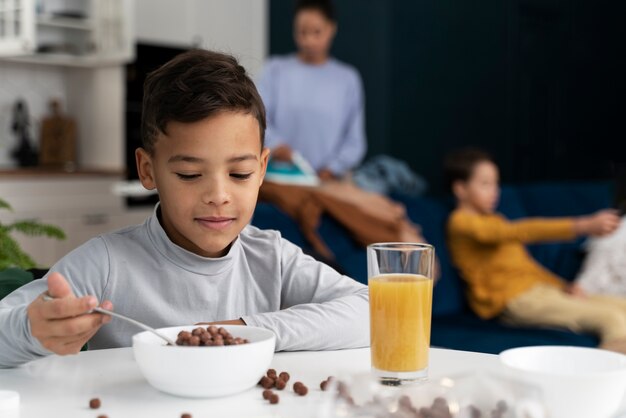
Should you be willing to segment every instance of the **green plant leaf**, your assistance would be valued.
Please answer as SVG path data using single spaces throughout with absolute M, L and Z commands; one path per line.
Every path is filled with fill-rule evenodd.
M 8 231 L 14 230 L 22 233 L 29 236 L 39 236 L 43 235 L 48 237 L 57 239 L 62 240 L 66 238 L 65 233 L 59 228 L 53 225 L 45 224 L 41 224 L 35 221 L 19 221 L 7 226 L 6 227 Z
M 6 233 L 0 230 L 0 270 L 10 267 L 19 267 L 23 269 L 27 269 L 36 267 L 36 264 L 32 258 L 22 251 L 18 243 Z
M 9 203 L 4 200 L 0 198 L 0 209 L 6 209 L 12 212 L 13 210 Z

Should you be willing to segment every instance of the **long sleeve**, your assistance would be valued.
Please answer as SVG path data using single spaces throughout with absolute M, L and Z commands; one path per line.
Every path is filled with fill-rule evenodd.
M 267 62 L 256 84 L 265 105 L 267 118 L 266 145 L 270 148 L 274 148 L 282 144 L 287 145 L 304 157 L 315 170 L 328 169 L 338 175 L 342 175 L 360 163 L 366 151 L 366 138 L 364 124 L 364 95 L 360 76 L 357 70 L 332 58 L 322 65 L 313 65 L 301 62 L 296 55 L 282 57 L 273 57 Z
M 47 276 L 41 279 L 35 280 L 16 290 L 0 301 L 0 367 L 14 367 L 26 362 L 53 353 L 43 347 L 37 339 L 32 336 L 27 315 L 28 305 L 47 290 Z M 95 295 L 100 301 L 108 269 L 108 262 L 107 251 L 103 241 L 97 238 L 90 241 L 72 252 L 50 268 L 50 272 L 58 272 L 62 274 L 70 285 L 74 294 L 78 296 Z
M 334 158 L 329 161 L 327 168 L 335 174 L 340 176 L 353 169 L 361 162 L 366 153 L 367 145 L 365 131 L 365 119 L 364 115 L 365 109 L 363 89 L 360 77 L 355 72 L 354 77 L 353 85 L 350 92 L 350 103 L 346 113 L 346 122 L 345 132 L 343 138 L 333 153 Z
M 543 283 L 558 288 L 564 288 L 563 280 L 540 265 L 533 259 L 525 248 L 524 243 L 555 240 L 563 240 L 575 237 L 571 218 L 554 219 L 529 219 L 512 222 L 497 214 L 487 215 L 474 214 L 458 210 L 451 215 L 448 226 L 448 246 L 453 262 L 468 285 L 470 306 L 482 318 L 491 318 L 501 313 L 508 302 L 539 283 Z
M 31 334 L 29 321 L 26 313 L 28 305 L 37 297 L 47 289 L 45 280 L 40 279 L 32 282 L 15 291 L 3 299 L 0 303 L 0 368 L 14 367 L 39 357 L 50 354 Z
M 270 329 L 277 335 L 277 351 L 288 350 L 324 350 L 363 347 L 369 345 L 369 315 L 368 290 L 366 286 L 338 273 L 329 267 L 303 254 L 299 248 L 285 240 L 281 240 L 282 244 L 281 277 L 281 311 L 244 316 L 243 319 L 248 325 L 259 326 Z
M 457 211 L 450 219 L 449 229 L 456 236 L 463 236 L 484 244 L 496 244 L 513 241 L 525 243 L 565 240 L 571 239 L 575 237 L 572 218 L 532 218 L 516 221 L 509 221 L 499 215 L 480 216 Z

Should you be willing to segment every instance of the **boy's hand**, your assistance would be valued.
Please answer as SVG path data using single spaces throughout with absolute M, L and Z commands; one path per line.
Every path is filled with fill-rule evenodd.
M 51 273 L 48 278 L 48 294 L 55 299 L 45 301 L 42 294 L 28 306 L 27 313 L 30 324 L 32 335 L 39 340 L 43 347 L 57 354 L 63 355 L 77 353 L 81 348 L 98 330 L 104 324 L 111 320 L 111 316 L 94 313 L 86 314 L 93 308 L 97 306 L 97 299 L 93 296 L 85 296 L 77 299 L 64 277 L 58 273 Z M 106 309 L 112 309 L 112 303 L 106 300 L 101 306 Z
M 576 219 L 575 224 L 576 233 L 581 235 L 602 236 L 607 235 L 613 232 L 619 227 L 620 219 L 616 210 L 608 209 L 606 210 L 602 210 L 592 215 L 584 216 Z
M 285 145 L 282 145 L 275 148 L 271 151 L 271 158 L 272 158 L 278 161 L 291 162 L 292 160 L 292 150 L 289 146 Z

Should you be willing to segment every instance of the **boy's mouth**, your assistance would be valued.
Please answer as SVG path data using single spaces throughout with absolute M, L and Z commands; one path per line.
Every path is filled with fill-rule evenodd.
M 195 218 L 195 220 L 203 226 L 210 229 L 217 230 L 223 230 L 227 228 L 234 222 L 236 218 L 228 217 L 202 217 L 200 218 Z

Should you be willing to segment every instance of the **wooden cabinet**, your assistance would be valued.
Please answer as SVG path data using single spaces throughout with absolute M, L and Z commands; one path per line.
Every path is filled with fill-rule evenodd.
M 133 8 L 130 0 L 36 0 L 0 0 L 0 57 L 10 58 L 27 62 L 86 67 L 129 62 L 134 54 L 134 42 L 131 25 Z
M 152 212 L 153 208 L 126 209 L 124 199 L 111 193 L 114 186 L 123 176 L 65 175 L 57 178 L 23 177 L 9 178 L 0 174 L 2 178 L 0 185 L 0 196 L 13 206 L 14 213 L 0 212 L 0 219 L 3 223 L 21 219 L 32 219 L 58 226 L 66 233 L 67 239 L 63 241 L 42 237 L 27 237 L 17 233 L 13 234 L 24 250 L 42 267 L 49 267 L 68 253 L 88 240 L 100 234 L 143 222 Z

